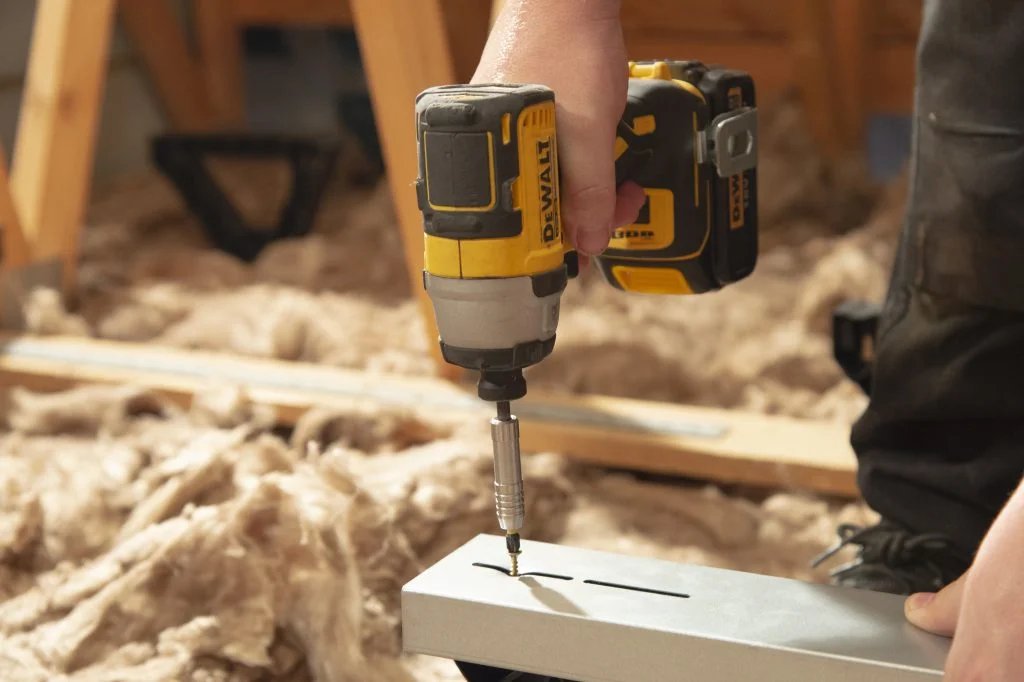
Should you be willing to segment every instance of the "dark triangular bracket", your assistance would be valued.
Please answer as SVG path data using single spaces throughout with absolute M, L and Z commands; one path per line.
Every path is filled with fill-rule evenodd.
M 849 300 L 840 304 L 833 312 L 833 356 L 848 378 L 858 384 L 865 394 L 870 395 L 872 385 L 875 349 L 879 323 L 882 312 L 882 305 L 875 302 L 856 300 Z
M 191 134 L 176 133 L 157 136 L 153 140 L 151 150 L 154 164 L 175 186 L 191 212 L 198 218 L 215 247 L 251 263 L 271 241 L 306 235 L 310 231 L 339 152 L 340 144 L 335 138 L 315 138 L 252 134 Z M 284 157 L 290 164 L 292 179 L 290 195 L 281 212 L 277 224 L 270 229 L 255 229 L 249 225 L 215 180 L 204 162 L 206 157 L 225 157 L 263 159 Z

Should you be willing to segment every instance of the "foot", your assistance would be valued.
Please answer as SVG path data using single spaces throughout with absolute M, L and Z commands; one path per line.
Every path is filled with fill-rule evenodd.
M 861 548 L 856 559 L 833 570 L 831 576 L 833 585 L 906 595 L 918 592 L 939 590 L 962 575 L 969 566 L 970 560 L 962 556 L 949 539 L 939 534 L 915 534 L 897 524 L 884 520 L 879 524 L 865 528 L 849 524 L 840 525 L 838 529 L 839 541 L 835 546 L 814 561 L 815 568 L 847 545 L 856 545 Z

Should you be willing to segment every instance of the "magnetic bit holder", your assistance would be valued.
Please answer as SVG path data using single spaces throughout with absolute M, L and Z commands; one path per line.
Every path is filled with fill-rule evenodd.
M 276 240 L 304 236 L 310 231 L 340 150 L 340 142 L 333 138 L 312 138 L 262 134 L 175 133 L 156 136 L 152 142 L 151 151 L 154 164 L 174 185 L 191 212 L 197 217 L 211 241 L 219 249 L 248 262 L 252 262 L 268 244 Z M 275 225 L 258 227 L 248 224 L 209 171 L 204 160 L 210 157 L 260 159 L 282 158 L 289 163 L 291 174 L 291 190 Z
M 906 621 L 901 596 L 803 582 L 742 572 L 572 548 L 531 541 L 523 541 L 524 573 L 514 579 L 502 569 L 508 559 L 502 536 L 479 535 L 403 586 L 402 595 L 403 644 L 406 651 L 456 660 L 469 682 L 501 679 L 592 682 L 790 682 L 795 680 L 841 682 L 940 682 L 950 641 L 917 629 Z

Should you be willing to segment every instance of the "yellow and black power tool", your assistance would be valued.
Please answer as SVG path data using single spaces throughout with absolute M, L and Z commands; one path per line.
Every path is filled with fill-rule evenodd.
M 578 260 L 561 223 L 555 97 L 551 89 L 536 85 L 485 84 L 442 86 L 426 90 L 415 100 L 420 170 L 416 189 L 425 229 L 424 285 L 434 306 L 443 357 L 450 363 L 479 372 L 478 395 L 497 404 L 497 416 L 491 423 L 494 446 L 496 507 L 515 570 L 524 515 L 518 424 L 508 403 L 527 394 L 523 370 L 547 357 L 554 347 L 561 294 L 578 271 Z M 608 249 L 593 261 L 611 285 L 629 292 L 684 295 L 712 292 L 753 272 L 758 252 L 756 199 L 757 117 L 754 83 L 747 73 L 692 61 L 629 62 L 628 98 L 615 142 L 616 182 L 635 181 L 648 197 L 635 224 L 615 230 Z

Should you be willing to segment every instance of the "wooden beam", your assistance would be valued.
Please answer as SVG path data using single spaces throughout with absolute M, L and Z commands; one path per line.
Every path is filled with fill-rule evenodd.
M 208 89 L 214 105 L 226 127 L 237 129 L 243 128 L 246 120 L 242 36 L 242 26 L 232 11 L 234 3 L 230 0 L 193 0 L 196 33 L 201 62 Z
M 923 3 L 919 0 L 868 0 L 870 4 L 872 35 L 885 41 L 894 41 L 916 44 L 919 33 L 923 15 Z
M 915 67 L 916 63 L 916 46 L 913 42 L 877 45 L 872 48 L 873 53 L 871 87 L 867 94 L 870 111 L 882 113 L 901 114 L 910 114 L 913 110 L 913 98 L 916 79 Z
M 119 7 L 121 23 L 134 51 L 141 61 L 156 92 L 158 100 L 172 126 L 180 131 L 207 131 L 218 127 L 219 116 L 211 98 L 203 72 L 198 61 L 191 51 L 182 29 L 166 0 L 121 0 Z
M 866 91 L 868 84 L 867 75 L 872 66 L 869 50 L 872 29 L 870 0 L 832 0 L 831 6 L 832 31 L 831 31 L 836 78 L 832 88 L 839 106 L 837 112 L 841 121 L 844 147 L 848 149 L 864 149 L 868 115 Z
M 427 87 L 457 82 L 439 0 L 350 0 L 363 61 L 392 195 L 403 239 L 407 269 L 420 304 L 430 348 L 440 375 L 453 378 L 461 373 L 457 368 L 444 362 L 440 353 L 433 308 L 429 298 L 417 279 L 423 268 L 423 247 L 422 216 L 419 210 L 413 184 L 417 175 L 416 135 L 414 125 L 414 102 L 417 95 Z
M 3 145 L 0 143 L 0 229 L 2 229 L 2 260 L 0 266 L 9 270 L 23 267 L 31 261 L 31 255 L 29 245 L 24 234 L 18 212 L 10 191 L 7 160 Z
M 670 36 L 682 44 L 691 39 L 730 40 L 734 42 L 762 39 L 769 36 L 782 41 L 788 34 L 786 13 L 779 11 L 779 3 L 762 0 L 715 0 L 711 3 L 704 0 L 621 0 L 621 21 L 625 31 L 643 33 L 653 38 Z M 681 59 L 692 57 L 698 58 L 695 53 L 687 51 L 660 56 Z
M 842 126 L 836 105 L 836 85 L 834 79 L 835 70 L 832 58 L 833 52 L 828 46 L 831 29 L 827 4 L 821 0 L 786 0 L 790 32 L 790 45 L 794 55 L 795 71 L 811 133 L 825 156 L 834 160 L 846 150 L 843 143 Z
M 292 26 L 350 26 L 352 22 L 352 12 L 347 0 L 230 0 L 231 12 L 238 22 L 247 25 L 275 26 L 279 25 Z
M 489 18 L 490 26 L 493 27 L 505 4 L 505 0 L 492 0 L 491 5 L 490 17 Z
M 114 0 L 38 0 L 14 153 L 11 189 L 34 260 L 62 259 L 65 293 L 72 293 L 76 279 L 78 240 L 92 178 L 95 144 L 102 104 L 115 7 Z
M 856 497 L 855 458 L 848 443 L 848 428 L 840 424 L 807 421 L 733 411 L 603 397 L 559 397 L 535 392 L 513 406 L 520 419 L 522 446 L 526 453 L 557 452 L 580 461 L 612 467 L 694 477 L 721 482 L 793 489 Z M 317 365 L 86 339 L 49 337 L 0 337 L 0 384 L 54 392 L 83 383 L 129 384 L 153 390 L 185 406 L 195 394 L 215 385 L 238 385 L 255 401 L 275 407 L 281 423 L 292 424 L 310 408 L 365 405 L 408 410 L 427 419 L 451 423 L 479 419 L 482 426 L 493 414 L 493 407 L 478 400 L 471 391 L 439 379 L 378 375 Z
M 442 5 L 449 47 L 457 82 L 466 83 L 470 81 L 479 62 L 489 33 L 491 10 L 486 0 L 443 0 Z

